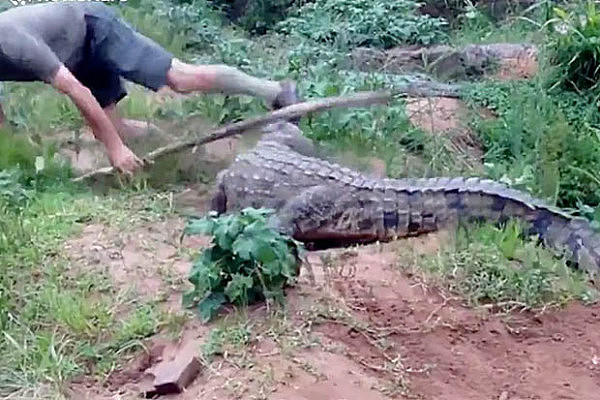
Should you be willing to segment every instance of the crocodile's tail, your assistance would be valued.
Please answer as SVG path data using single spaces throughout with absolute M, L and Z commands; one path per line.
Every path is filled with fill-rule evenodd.
M 395 198 L 396 211 L 402 208 L 401 201 L 408 201 L 409 221 L 413 226 L 412 230 L 423 232 L 437 229 L 446 222 L 453 219 L 502 223 L 509 219 L 514 218 L 526 223 L 532 234 L 537 234 L 545 246 L 565 256 L 569 260 L 595 275 L 600 271 L 600 236 L 586 219 L 572 216 L 557 208 L 550 206 L 538 199 L 494 181 L 480 178 L 432 178 L 428 179 L 387 179 L 380 183 L 383 190 L 394 188 L 393 193 L 406 193 L 406 198 L 402 200 Z M 392 203 L 384 206 L 384 221 Z

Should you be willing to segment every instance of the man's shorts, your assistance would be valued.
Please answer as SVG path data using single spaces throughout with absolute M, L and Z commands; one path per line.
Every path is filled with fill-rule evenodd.
M 83 58 L 72 71 L 75 77 L 90 90 L 99 103 L 103 108 L 112 103 L 116 103 L 127 95 L 121 77 L 150 89 L 156 91 L 167 84 L 167 72 L 171 66 L 173 55 L 164 49 L 155 42 L 137 32 L 117 15 L 113 9 L 101 3 L 87 3 L 93 8 L 93 12 L 88 12 L 86 16 L 87 32 Z

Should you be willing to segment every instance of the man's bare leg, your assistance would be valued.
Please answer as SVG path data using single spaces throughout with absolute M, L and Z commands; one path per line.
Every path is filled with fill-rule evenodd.
M 264 99 L 272 108 L 278 108 L 286 106 L 297 101 L 296 86 L 290 82 L 280 82 L 257 78 L 249 75 L 233 67 L 222 65 L 194 65 L 185 63 L 177 59 L 173 59 L 171 66 L 167 73 L 167 82 L 169 87 L 179 93 L 186 93 L 198 91 L 209 93 L 221 93 L 231 95 L 248 95 Z
M 243 94 L 261 98 L 268 102 L 269 107 L 280 108 L 297 102 L 297 94 L 295 85 L 290 81 L 280 82 L 253 77 L 233 67 L 222 65 L 195 65 L 184 63 L 177 59 L 173 59 L 171 68 L 167 73 L 167 80 L 169 88 L 179 93 L 203 92 L 208 93 L 220 93 L 232 95 L 238 95 Z M 146 122 L 121 118 L 114 103 L 103 109 L 112 122 L 123 140 L 145 136 L 149 130 L 158 129 L 155 125 Z

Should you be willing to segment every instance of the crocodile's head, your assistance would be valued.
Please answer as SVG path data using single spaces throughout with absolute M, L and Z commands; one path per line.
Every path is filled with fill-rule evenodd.
M 305 156 L 315 156 L 317 152 L 314 143 L 309 139 L 302 135 L 302 131 L 297 126 L 285 121 L 281 121 L 268 125 L 263 128 L 263 135 L 260 141 L 264 143 L 271 141 L 287 146 L 291 150 Z

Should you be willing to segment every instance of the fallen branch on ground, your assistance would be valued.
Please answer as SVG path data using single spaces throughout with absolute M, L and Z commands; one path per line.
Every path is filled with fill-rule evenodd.
M 146 165 L 150 165 L 159 158 L 190 148 L 199 146 L 242 133 L 261 126 L 281 120 L 289 120 L 304 116 L 311 113 L 324 111 L 334 108 L 351 107 L 363 107 L 371 105 L 387 103 L 395 97 L 418 96 L 414 87 L 409 86 L 396 92 L 388 91 L 376 91 L 364 92 L 343 96 L 331 97 L 297 103 L 266 114 L 241 121 L 225 125 L 214 130 L 204 137 L 197 138 L 182 142 L 160 147 L 149 153 L 143 158 Z M 75 183 L 90 179 L 95 179 L 112 175 L 117 171 L 112 167 L 105 167 L 72 179 Z

